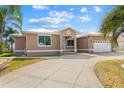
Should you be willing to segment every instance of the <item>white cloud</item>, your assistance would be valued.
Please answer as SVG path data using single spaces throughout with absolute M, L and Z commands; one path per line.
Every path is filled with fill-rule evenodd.
M 44 26 L 49 27 L 47 26 L 54 28 L 56 28 L 63 25 L 64 26 L 65 24 L 65 26 L 70 23 L 71 20 L 75 17 L 73 13 L 65 11 L 58 12 L 56 11 L 50 11 L 49 14 L 49 16 L 37 19 L 30 19 L 29 22 L 35 24 L 41 24 L 39 23 L 45 24 L 41 26 Z
M 94 7 L 93 7 L 96 12 L 101 12 L 102 10 L 103 9 L 97 6 L 96 6 Z
M 68 9 L 71 11 L 72 11 L 75 9 L 73 8 Z
M 62 18 L 49 17 L 43 17 L 45 18 L 34 19 L 30 19 L 29 22 L 32 23 L 43 23 L 56 24 L 61 24 L 59 23 L 64 22 L 69 21 Z
M 44 25 L 41 27 L 50 28 L 55 28 L 53 29 L 58 28 L 60 29 L 62 27 L 70 27 L 72 25 L 68 24 L 58 24 L 60 25 L 56 24 L 52 24 L 48 25 Z
M 49 7 L 45 5 L 33 5 L 32 8 L 39 10 L 49 9 Z
M 86 7 L 82 7 L 84 8 L 80 8 L 82 9 L 79 11 L 83 12 L 81 13 L 88 12 L 87 8 Z
M 88 22 L 91 21 L 91 17 L 88 15 L 84 15 L 79 17 L 82 23 Z
M 42 25 L 42 27 L 49 28 L 59 28 L 61 26 L 57 24 L 51 24 L 49 25 Z
M 50 11 L 49 14 L 49 16 L 54 17 L 64 18 L 71 19 L 75 17 L 72 12 L 63 11 L 59 12 L 55 11 Z

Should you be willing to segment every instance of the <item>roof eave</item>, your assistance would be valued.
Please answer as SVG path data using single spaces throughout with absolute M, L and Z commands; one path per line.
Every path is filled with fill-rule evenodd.
M 14 37 L 25 37 L 25 34 L 21 35 L 17 34 L 12 34 L 9 36 Z
M 47 32 L 40 32 L 28 31 L 24 31 L 25 34 L 50 34 L 57 35 L 61 35 L 59 33 L 55 33 Z

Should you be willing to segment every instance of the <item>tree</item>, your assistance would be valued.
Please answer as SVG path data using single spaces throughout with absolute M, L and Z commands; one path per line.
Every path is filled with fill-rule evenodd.
M 21 29 L 22 23 L 22 19 L 21 6 L 15 5 L 7 5 L 5 6 L 1 6 L 0 9 L 0 42 L 4 42 L 3 41 L 2 37 L 3 39 L 3 34 L 5 30 L 8 26 L 10 26 L 14 28 L 18 29 L 18 32 L 22 32 L 22 27 Z M 1 52 L 0 53 L 2 53 L 2 50 L 0 49 Z
M 0 42 L 0 50 L 3 50 L 5 46 L 5 43 L 4 42 Z M 2 55 L 2 53 L 4 51 L 0 51 Z
M 104 35 L 106 38 L 108 35 L 112 35 L 111 40 L 112 43 L 116 45 L 118 45 L 117 40 L 121 33 L 122 34 L 124 31 L 124 6 L 117 6 L 115 7 L 107 14 L 106 15 L 104 18 L 102 23 L 101 26 L 100 30 Z
M 4 31 L 5 25 L 6 22 L 5 22 L 7 14 L 7 9 L 2 7 L 0 7 L 0 42 L 2 42 L 2 36 Z
M 13 53 L 13 48 L 14 40 L 11 36 L 9 39 L 9 41 L 11 45 L 11 50 Z
M 11 27 L 8 27 L 7 30 L 6 29 L 3 35 L 3 36 L 5 39 L 5 46 L 8 47 L 11 45 L 11 51 L 13 51 L 13 47 L 14 39 L 11 37 L 9 36 L 12 34 L 19 33 Z

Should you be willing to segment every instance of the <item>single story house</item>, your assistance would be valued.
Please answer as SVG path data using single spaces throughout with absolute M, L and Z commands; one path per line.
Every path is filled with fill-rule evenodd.
M 120 35 L 117 41 L 118 41 L 118 49 L 120 50 L 124 50 L 124 36 L 122 35 Z
M 69 52 L 74 52 L 72 53 L 81 52 L 85 52 L 83 51 L 90 52 L 111 52 L 113 48 L 112 44 L 110 42 L 110 38 L 105 38 L 100 34 L 95 35 L 91 34 L 87 35 L 81 35 L 75 30 L 71 28 L 67 28 L 59 31 L 45 31 L 43 28 L 42 31 L 34 31 L 36 30 L 25 31 L 24 34 L 20 35 L 15 34 L 11 35 L 15 38 L 15 47 L 14 51 L 16 55 L 25 54 L 28 56 L 35 56 L 52 55 L 61 54 Z

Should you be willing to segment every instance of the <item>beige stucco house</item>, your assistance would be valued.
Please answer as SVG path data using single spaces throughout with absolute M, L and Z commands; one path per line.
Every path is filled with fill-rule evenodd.
M 61 54 L 69 52 L 73 53 L 80 52 L 85 52 L 83 51 L 90 52 L 111 52 L 113 48 L 113 47 L 110 42 L 109 39 L 110 38 L 106 39 L 100 34 L 94 35 L 95 34 L 83 35 L 83 36 L 81 35 L 75 30 L 71 28 L 67 28 L 59 31 L 52 31 L 48 32 L 38 31 L 25 31 L 23 35 L 12 35 L 15 39 L 15 49 L 14 51 L 16 55 L 25 54 L 28 56 L 37 56 L 52 55 Z

